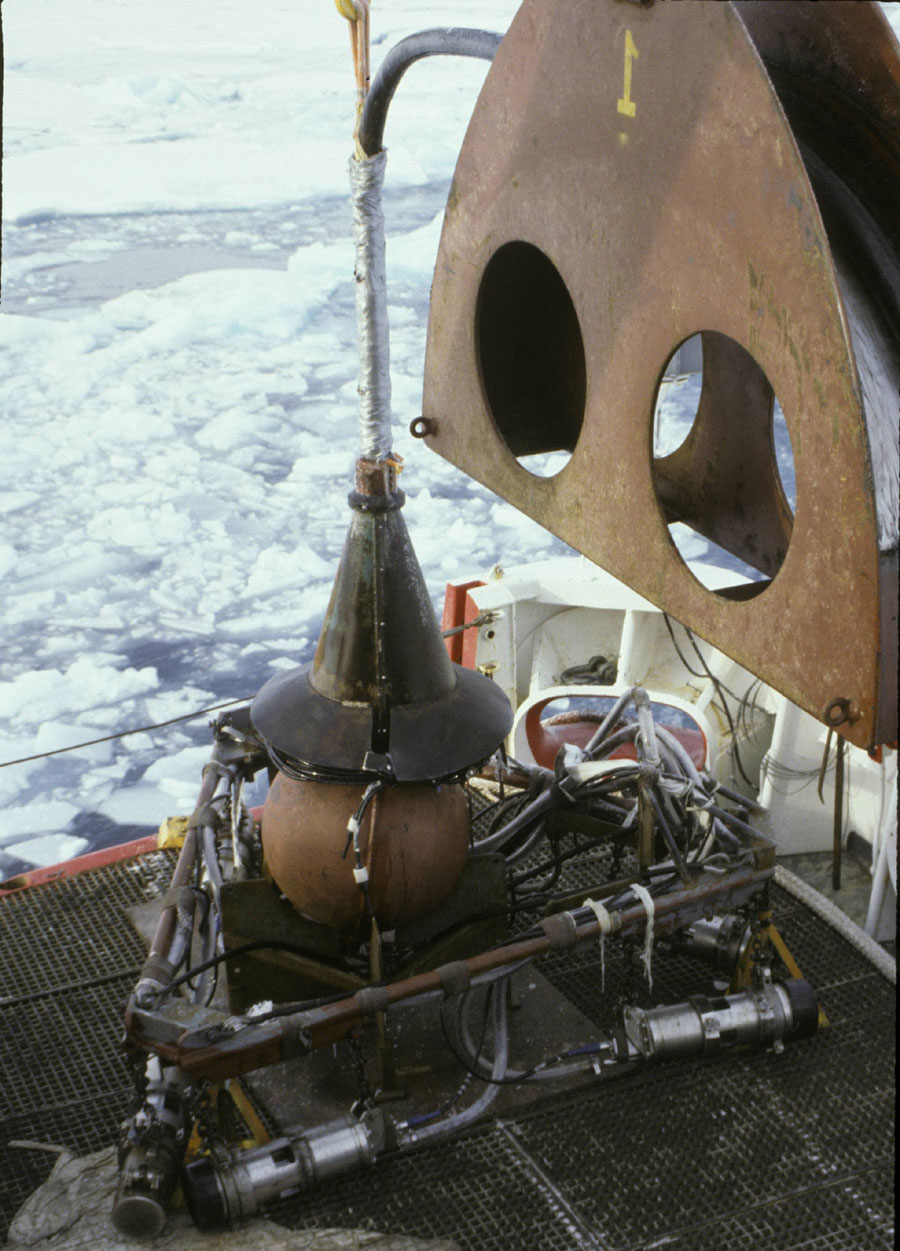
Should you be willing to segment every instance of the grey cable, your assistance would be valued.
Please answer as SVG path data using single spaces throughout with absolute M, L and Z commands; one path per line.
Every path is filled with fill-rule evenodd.
M 415 1140 L 419 1142 L 436 1138 L 455 1132 L 479 1118 L 493 1102 L 501 1088 L 500 1084 L 487 1084 L 477 1100 L 467 1108 L 453 1116 L 415 1130 Z M 506 987 L 501 983 L 495 990 L 493 996 L 493 1035 L 494 1055 L 491 1074 L 494 1083 L 498 1082 L 506 1075 L 508 1051 L 508 1033 L 506 1015 Z
M 360 146 L 367 155 L 372 156 L 382 151 L 385 125 L 389 106 L 401 79 L 408 68 L 418 60 L 432 55 L 449 55 L 491 60 L 504 36 L 497 33 L 467 28 L 435 28 L 419 32 L 404 39 L 390 49 L 372 80 L 360 120 L 357 135 Z

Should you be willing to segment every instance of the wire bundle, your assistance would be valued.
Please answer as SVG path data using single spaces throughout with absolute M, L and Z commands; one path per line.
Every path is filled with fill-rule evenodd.
M 513 891 L 546 871 L 552 875 L 527 893 L 540 894 L 556 882 L 562 862 L 610 838 L 610 833 L 601 834 L 564 853 L 556 846 L 550 859 L 519 873 L 512 868 L 533 852 L 547 834 L 552 813 L 568 810 L 598 817 L 612 833 L 636 829 L 644 813 L 651 813 L 654 831 L 667 856 L 649 871 L 684 881 L 715 856 L 730 856 L 741 848 L 742 835 L 756 834 L 744 817 L 723 807 L 721 801 L 737 802 L 746 811 L 760 806 L 702 774 L 677 738 L 653 720 L 648 693 L 635 686 L 622 694 L 607 714 L 584 749 L 565 744 L 552 770 L 510 762 L 530 778 L 530 791 L 499 799 L 491 811 L 488 833 L 474 844 L 474 854 L 502 852 L 510 869 L 510 883 Z M 615 760 L 614 753 L 627 743 L 635 744 L 637 760 Z M 634 719 L 622 719 L 629 704 L 634 705 Z

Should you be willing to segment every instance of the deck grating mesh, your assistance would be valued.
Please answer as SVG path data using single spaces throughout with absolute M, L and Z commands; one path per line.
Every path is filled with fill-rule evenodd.
M 327 1183 L 306 1197 L 283 1202 L 270 1210 L 271 1217 L 291 1228 L 334 1228 L 342 1225 L 421 1237 L 452 1237 L 463 1251 L 505 1251 L 510 1248 L 540 1248 L 544 1251 L 564 1251 L 584 1245 L 550 1189 L 536 1184 L 528 1161 L 499 1126 L 489 1126 L 421 1151 L 386 1161 L 364 1174 Z
M 46 1151 L 9 1145 L 20 1140 L 61 1145 L 78 1154 L 87 1154 L 117 1141 L 118 1128 L 130 1109 L 131 1080 L 119 1047 L 124 1007 L 145 957 L 145 947 L 124 910 L 164 894 L 175 862 L 175 852 L 159 852 L 5 896 L 0 902 L 0 1047 L 0 1239 L 5 1238 L 9 1221 L 29 1193 L 47 1178 L 55 1157 Z M 120 975 L 107 981 L 110 972 Z
M 790 896 L 773 887 L 776 922 L 802 970 L 818 989 L 832 1028 L 775 1054 L 747 1053 L 676 1065 L 545 1101 L 425 1150 L 387 1160 L 363 1174 L 336 1181 L 271 1209 L 276 1220 L 295 1229 L 351 1226 L 426 1237 L 451 1236 L 463 1250 L 598 1248 L 602 1251 L 639 1251 L 663 1244 L 674 1251 L 767 1248 L 771 1251 L 864 1251 L 893 1247 L 894 1071 L 894 990 L 847 942 Z M 0 899 L 3 935 L 0 955 L 0 1045 L 0 1239 L 19 1204 L 51 1171 L 53 1155 L 12 1143 L 26 1141 L 58 1144 L 82 1155 L 114 1142 L 130 1101 L 130 1079 L 118 1047 L 123 1007 L 144 955 L 124 909 L 165 893 L 175 853 L 158 853 Z M 687 958 L 656 950 L 651 993 L 637 960 L 610 942 L 606 955 L 606 996 L 600 999 L 601 956 L 598 942 L 579 950 L 543 961 L 540 968 L 562 992 L 599 1025 L 610 1021 L 610 1005 L 627 990 L 643 1003 L 670 1001 L 713 990 L 708 969 Z

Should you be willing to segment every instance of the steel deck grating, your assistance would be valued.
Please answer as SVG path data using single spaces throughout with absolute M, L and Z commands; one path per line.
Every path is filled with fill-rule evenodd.
M 893 1222 L 882 1215 L 893 1210 L 894 1169 L 889 1166 L 858 1175 L 850 1182 L 843 1180 L 777 1201 L 763 1200 L 755 1206 L 720 1220 L 690 1228 L 665 1242 L 667 1251 L 757 1251 L 761 1248 L 771 1251 L 858 1251 L 893 1245 Z
M 120 970 L 130 972 L 142 966 L 146 948 L 132 926 L 122 924 L 123 908 L 161 897 L 167 888 L 177 853 L 165 850 L 108 866 L 104 869 L 60 879 L 41 887 L 19 891 L 0 898 L 3 920 L 3 942 L 0 946 L 0 1000 L 88 980 Z
M 177 853 L 158 852 L 0 898 L 0 1184 L 0 1239 L 4 1239 L 10 1218 L 32 1190 L 48 1177 L 55 1157 L 49 1152 L 8 1144 L 23 1141 L 60 1145 L 78 1154 L 87 1154 L 116 1141 L 120 1124 L 130 1110 L 132 1082 L 119 1047 L 124 1008 L 145 956 L 145 946 L 125 913 L 128 907 L 162 897 L 168 886 Z
M 862 1251 L 893 1246 L 894 990 L 857 951 L 794 898 L 773 887 L 776 923 L 830 1017 L 831 1028 L 785 1048 L 783 1054 L 740 1053 L 653 1070 L 632 1078 L 545 1101 L 428 1149 L 383 1161 L 374 1168 L 278 1205 L 271 1215 L 292 1228 L 348 1226 L 454 1239 L 462 1250 L 583 1247 L 630 1251 L 663 1245 L 682 1251 L 765 1246 L 771 1251 Z M 1 899 L 0 996 L 14 1001 L 0 1013 L 0 1239 L 19 1204 L 50 1173 L 53 1155 L 9 1143 L 28 1141 L 58 1144 L 82 1155 L 114 1142 L 130 1102 L 130 1080 L 117 1046 L 123 1005 L 144 954 L 124 909 L 165 892 L 175 854 L 162 852 Z M 684 956 L 654 952 L 652 994 L 634 957 L 626 961 L 612 941 L 606 951 L 606 997 L 600 1002 L 600 943 L 541 962 L 542 972 L 595 1022 L 609 1021 L 610 1005 L 628 987 L 641 1003 L 672 1001 L 712 989 L 709 970 Z M 96 985 L 110 971 L 121 976 Z
M 133 973 L 111 984 L 61 996 L 47 996 L 30 1003 L 21 1004 L 3 1013 L 3 1030 L 0 1036 L 0 1069 L 4 1076 L 0 1088 L 0 1124 L 8 1117 L 26 1114 L 41 1106 L 49 1110 L 83 1102 L 111 1082 L 126 1087 L 131 1083 L 124 1057 L 118 1047 L 126 1003 L 140 969 L 138 964 Z M 60 1063 L 60 1038 L 65 1038 L 68 1054 L 78 1059 L 75 1063 Z
M 560 1251 L 583 1246 L 579 1233 L 551 1188 L 536 1183 L 531 1163 L 502 1125 L 492 1125 L 409 1155 L 386 1160 L 364 1174 L 327 1183 L 306 1197 L 285 1201 L 269 1209 L 271 1217 L 292 1229 L 349 1227 L 423 1237 L 451 1237 L 463 1251 L 506 1251 L 511 1248 L 539 1248 L 543 1251 Z
M 893 1090 L 872 1090 L 860 1103 L 845 1090 L 855 1077 L 847 1072 L 848 1041 L 831 1032 L 787 1048 L 782 1057 L 761 1053 L 717 1057 L 713 1062 L 672 1067 L 595 1091 L 569 1107 L 561 1134 L 561 1107 L 529 1113 L 518 1120 L 521 1138 L 606 1245 L 615 1248 L 649 1245 L 699 1220 L 728 1222 L 739 1212 L 823 1189 L 879 1169 L 893 1168 Z M 876 1212 L 875 1229 L 891 1226 L 893 1210 L 891 1199 Z M 892 1245 L 871 1235 L 859 1248 Z M 893 1062 L 890 1052 L 881 1066 L 883 1078 Z M 781 1064 L 790 1050 L 793 1063 L 787 1073 Z M 781 1208 L 781 1218 L 791 1220 L 790 1205 Z M 872 1065 L 860 1076 L 872 1079 Z M 829 1038 L 824 1058 L 819 1045 Z
M 51 1108 L 37 1106 L 25 1115 L 19 1115 L 0 1120 L 0 1240 L 5 1240 L 9 1222 L 29 1194 L 47 1179 L 55 1161 L 55 1154 L 29 1146 L 16 1146 L 15 1143 L 40 1143 L 68 1148 L 74 1155 L 86 1155 L 118 1141 L 120 1127 L 130 1110 L 130 1088 L 96 1091 L 79 1101 Z

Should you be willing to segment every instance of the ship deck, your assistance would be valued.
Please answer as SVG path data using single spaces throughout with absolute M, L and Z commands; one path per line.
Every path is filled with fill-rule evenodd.
M 865 956 L 795 896 L 774 886 L 775 922 L 829 1018 L 828 1029 L 774 1052 L 741 1052 L 667 1066 L 508 1110 L 450 1141 L 382 1161 L 368 1172 L 333 1182 L 270 1208 L 269 1217 L 291 1230 L 349 1228 L 452 1239 L 461 1250 L 591 1248 L 619 1251 L 665 1246 L 671 1251 L 811 1249 L 853 1251 L 893 1247 L 895 990 Z M 54 1144 L 84 1155 L 114 1143 L 129 1109 L 132 1079 L 118 1047 L 124 1005 L 144 957 L 144 945 L 130 919 L 131 909 L 165 893 L 174 853 L 155 852 L 5 896 L 1 899 L 0 998 L 0 1240 L 21 1203 L 49 1175 L 55 1156 L 33 1144 Z M 607 957 L 607 996 L 599 1006 L 600 954 L 597 944 L 541 962 L 544 975 L 585 1016 L 604 1024 L 624 973 Z M 707 987 L 709 971 L 682 956 L 654 955 L 653 1000 L 672 1003 Z

